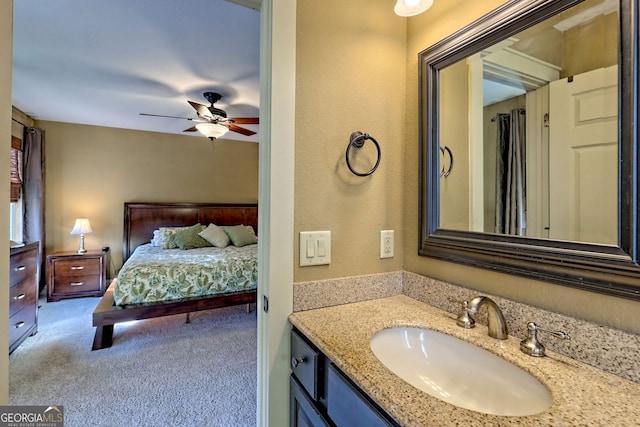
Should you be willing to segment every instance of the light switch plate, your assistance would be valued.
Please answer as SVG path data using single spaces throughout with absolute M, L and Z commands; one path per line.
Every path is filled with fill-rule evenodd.
M 331 231 L 313 231 L 311 232 L 300 232 L 299 253 L 299 265 L 302 267 L 307 266 L 331 264 Z
M 380 235 L 380 258 L 390 258 L 394 257 L 394 230 L 381 230 Z

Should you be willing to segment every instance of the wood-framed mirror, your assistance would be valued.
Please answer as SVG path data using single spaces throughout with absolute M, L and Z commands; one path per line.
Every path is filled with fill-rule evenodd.
M 640 301 L 638 186 L 639 171 L 638 114 L 638 0 L 511 0 L 419 54 L 420 214 L 420 255 Z M 576 136 L 563 133 L 567 129 L 580 131 Z

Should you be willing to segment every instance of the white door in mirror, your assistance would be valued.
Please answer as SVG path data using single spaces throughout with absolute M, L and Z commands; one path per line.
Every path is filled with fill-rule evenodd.
M 549 145 L 549 207 L 549 237 L 553 239 L 618 245 L 618 160 L 619 156 L 618 131 L 618 66 L 614 66 L 602 68 L 553 82 L 549 85 L 550 109 L 550 141 L 555 142 Z

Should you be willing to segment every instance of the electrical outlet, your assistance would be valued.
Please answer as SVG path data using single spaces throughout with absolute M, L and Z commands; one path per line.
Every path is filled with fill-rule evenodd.
M 380 258 L 390 258 L 394 257 L 394 230 L 381 230 L 380 235 Z

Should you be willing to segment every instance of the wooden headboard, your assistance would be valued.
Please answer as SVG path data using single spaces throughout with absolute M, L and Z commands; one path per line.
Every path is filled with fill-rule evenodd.
M 198 223 L 205 225 L 212 223 L 219 225 L 251 225 L 258 233 L 258 204 L 204 203 L 160 203 L 126 202 L 124 206 L 123 262 L 127 260 L 136 248 L 142 244 L 149 243 L 153 235 L 153 231 L 161 227 L 189 226 Z

